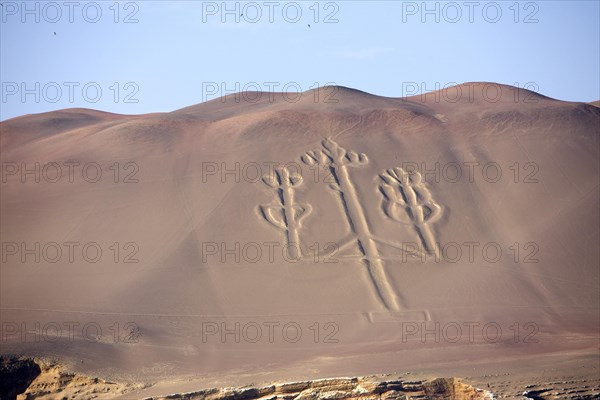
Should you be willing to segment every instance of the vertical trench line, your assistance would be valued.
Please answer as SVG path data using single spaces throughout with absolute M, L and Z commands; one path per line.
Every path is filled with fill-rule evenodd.
M 293 207 L 294 203 L 292 188 L 289 179 L 289 173 L 284 173 L 282 180 L 282 198 L 284 214 L 286 220 L 287 232 L 288 246 L 292 246 L 296 247 L 299 253 L 298 256 L 302 255 L 301 254 L 298 231 L 296 224 Z
M 370 281 L 378 299 L 388 311 L 400 311 L 401 308 L 392 288 L 387 281 L 383 264 L 380 259 L 372 260 L 366 257 L 364 263 L 369 274 Z M 379 276 L 381 272 L 384 276 Z
M 398 299 L 386 275 L 384 265 L 379 256 L 376 244 L 373 240 L 362 208 L 358 200 L 358 196 L 349 176 L 347 168 L 343 160 L 339 157 L 335 157 L 332 164 L 338 179 L 339 185 L 344 197 L 348 214 L 351 219 L 350 223 L 354 226 L 358 239 L 365 255 L 367 266 L 371 280 L 375 288 L 377 294 L 386 309 L 396 311 L 400 309 Z
M 405 199 L 410 206 L 406 209 L 409 214 L 409 216 L 414 222 L 415 229 L 421 240 L 426 252 L 432 252 L 437 256 L 438 254 L 436 246 L 435 239 L 426 219 L 426 215 L 425 210 L 426 204 L 419 202 L 419 197 L 417 191 L 413 185 L 409 185 L 407 189 L 411 192 L 410 200 Z M 427 191 L 426 187 L 421 189 Z
M 430 227 L 425 223 L 421 225 L 416 226 L 417 231 L 421 237 L 425 248 L 429 252 L 438 255 L 438 249 Z
M 437 256 L 438 254 L 434 238 L 432 233 L 425 219 L 424 205 L 419 203 L 419 196 L 416 189 L 407 179 L 406 183 L 401 176 L 396 180 L 398 181 L 399 189 L 405 204 L 403 208 L 410 220 L 413 221 L 413 226 L 422 245 L 424 252 L 429 253 L 433 252 Z

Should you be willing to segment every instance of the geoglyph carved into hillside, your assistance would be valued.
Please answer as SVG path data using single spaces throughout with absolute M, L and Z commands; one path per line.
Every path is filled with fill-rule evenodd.
M 338 249 L 353 244 L 359 249 L 361 261 L 367 269 L 375 294 L 385 309 L 399 311 L 402 305 L 386 274 L 384 262 L 379 252 L 378 245 L 390 246 L 403 251 L 408 251 L 401 243 L 389 238 L 379 238 L 371 232 L 364 209 L 361 203 L 350 173 L 351 169 L 360 167 L 369 163 L 368 157 L 364 154 L 344 149 L 331 139 L 322 140 L 322 148 L 307 152 L 301 157 L 301 161 L 310 166 L 318 166 L 327 170 L 334 179 L 328 186 L 338 199 L 350 228 L 350 235 L 338 242 Z M 381 184 L 379 188 L 383 196 L 383 209 L 386 216 L 394 221 L 413 226 L 421 242 L 423 251 L 430 253 L 437 252 L 434 234 L 429 225 L 440 217 L 442 208 L 435 202 L 418 172 L 410 174 L 399 168 L 392 168 L 380 174 Z M 310 213 L 310 205 L 295 202 L 294 189 L 302 183 L 302 177 L 298 174 L 291 174 L 286 168 L 278 168 L 273 176 L 263 176 L 263 181 L 276 191 L 277 204 L 260 205 L 259 209 L 262 216 L 266 221 L 285 232 L 287 245 L 295 248 L 301 256 L 300 235 L 301 219 Z M 420 254 L 410 254 L 416 257 Z
M 261 205 L 260 208 L 261 213 L 266 220 L 274 226 L 286 231 L 287 248 L 296 248 L 300 254 L 300 248 L 299 231 L 301 219 L 309 213 L 311 209 L 309 205 L 296 204 L 294 198 L 294 187 L 299 186 L 302 182 L 302 177 L 298 174 L 291 174 L 287 168 L 281 167 L 275 170 L 275 176 L 267 176 L 263 177 L 264 183 L 276 190 L 277 205 Z
M 386 171 L 380 175 L 381 179 L 384 183 L 380 187 L 385 198 L 383 204 L 386 215 L 392 219 L 401 223 L 414 225 L 425 250 L 432 253 L 437 253 L 437 248 L 434 236 L 429 224 L 436 221 L 441 216 L 441 207 L 432 200 L 431 194 L 425 185 L 422 180 L 421 174 L 417 172 L 410 174 L 406 172 L 401 168 L 393 168 Z

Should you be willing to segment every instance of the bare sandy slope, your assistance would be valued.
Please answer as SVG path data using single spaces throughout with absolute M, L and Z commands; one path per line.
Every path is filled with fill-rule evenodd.
M 306 92 L 294 103 L 292 95 L 249 94 L 235 95 L 164 114 L 127 116 L 77 109 L 21 117 L 2 122 L 0 139 L 3 174 L 1 190 L 2 262 L 0 280 L 2 352 L 57 357 L 77 373 L 135 382 L 174 382 L 163 392 L 176 392 L 189 379 L 237 384 L 407 371 L 463 368 L 470 363 L 514 362 L 551 353 L 587 357 L 598 355 L 599 303 L 599 197 L 598 186 L 600 109 L 589 104 L 563 102 L 512 87 L 479 83 L 406 99 L 380 97 L 339 86 Z M 302 255 L 282 251 L 299 242 Z M 39 183 L 34 172 L 22 175 L 23 168 L 34 169 L 39 162 Z

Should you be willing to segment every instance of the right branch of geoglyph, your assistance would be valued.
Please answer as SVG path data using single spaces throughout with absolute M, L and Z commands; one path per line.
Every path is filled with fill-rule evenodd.
M 401 168 L 396 167 L 383 172 L 380 176 L 383 182 L 380 187 L 384 196 L 383 207 L 386 214 L 392 219 L 398 222 L 414 226 L 421 240 L 425 250 L 428 252 L 437 254 L 437 248 L 434 236 L 429 224 L 435 222 L 441 215 L 441 207 L 433 201 L 431 194 L 422 180 L 421 174 L 417 172 L 408 173 Z

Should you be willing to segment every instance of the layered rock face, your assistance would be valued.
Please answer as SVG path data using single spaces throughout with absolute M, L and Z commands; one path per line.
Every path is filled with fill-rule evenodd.
M 311 400 L 356 399 L 367 400 L 383 399 L 414 400 L 418 399 L 425 400 L 429 399 L 446 400 L 475 400 L 494 399 L 490 392 L 475 388 L 455 378 L 442 378 L 426 381 L 379 380 L 375 377 L 356 377 L 354 378 L 337 378 L 298 382 L 278 384 L 257 388 L 252 387 L 242 388 L 211 389 L 189 393 L 179 394 L 163 397 L 148 398 L 147 400 L 164 400 L 168 399 L 199 400 L 209 399 L 220 400 L 248 400 L 252 399 L 273 400 L 277 399 L 294 400 Z
M 259 387 L 213 388 L 186 393 L 146 398 L 146 400 L 165 400 L 170 399 L 193 400 L 241 400 L 264 399 L 307 400 L 360 399 L 364 400 L 387 399 L 408 400 L 412 399 L 461 400 L 479 400 L 494 399 L 490 392 L 478 389 L 455 378 L 439 378 L 425 381 L 417 380 L 383 379 L 391 377 L 369 377 L 337 378 L 282 383 Z M 140 385 L 122 384 L 68 372 L 60 365 L 21 357 L 1 357 L 0 362 L 0 399 L 16 400 L 49 399 L 59 398 L 73 400 L 104 398 L 135 398 L 131 391 L 140 388 Z

